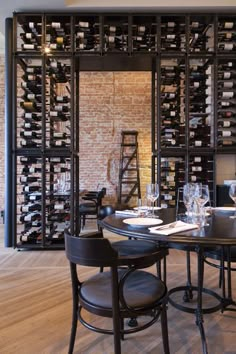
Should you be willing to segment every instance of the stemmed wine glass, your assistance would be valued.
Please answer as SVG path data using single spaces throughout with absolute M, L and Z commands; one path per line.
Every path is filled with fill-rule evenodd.
M 201 225 L 201 226 L 205 226 L 209 225 L 205 223 L 205 211 L 204 206 L 209 202 L 210 198 L 209 188 L 208 185 L 200 185 L 195 191 L 195 198 L 194 196 L 196 203 L 196 215 L 194 215 L 197 219 L 199 214 L 200 219 L 199 221 Z
M 229 195 L 230 197 L 233 201 L 235 205 L 235 211 L 234 215 L 230 216 L 230 218 L 236 219 L 236 183 L 234 183 L 230 185 L 229 191 Z
M 192 207 L 195 194 L 196 186 L 196 184 L 192 183 L 188 183 L 184 185 L 183 190 L 183 202 L 186 208 L 187 214 L 187 218 L 188 222 L 190 220 L 191 212 Z
M 155 183 L 151 183 L 146 185 L 146 196 L 148 200 L 150 200 L 152 207 L 152 217 L 156 218 L 155 217 L 154 212 L 154 204 L 157 199 L 158 199 L 159 195 L 159 185 Z

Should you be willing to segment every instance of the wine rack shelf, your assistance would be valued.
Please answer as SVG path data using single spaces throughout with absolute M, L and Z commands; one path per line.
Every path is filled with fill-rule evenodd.
M 96 13 L 15 13 L 13 17 L 13 34 L 14 98 L 14 146 L 16 205 L 12 219 L 16 219 L 14 247 L 40 248 L 63 247 L 63 230 L 67 225 L 76 230 L 79 193 L 78 188 L 78 141 L 79 93 L 77 77 L 81 64 L 87 71 L 94 70 L 96 61 L 104 67 L 110 61 L 109 70 L 114 66 L 126 71 L 127 58 L 132 58 L 134 64 L 137 59 L 137 69 L 142 61 L 141 70 L 152 70 L 152 178 L 161 184 L 160 204 L 164 207 L 175 207 L 178 199 L 178 192 L 187 181 L 207 183 L 210 187 L 212 203 L 215 203 L 215 158 L 218 153 L 236 154 L 236 14 L 182 13 L 158 13 L 154 14 L 130 13 Z

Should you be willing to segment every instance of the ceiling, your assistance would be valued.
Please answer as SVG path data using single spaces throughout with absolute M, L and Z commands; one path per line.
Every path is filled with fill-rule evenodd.
M 161 0 L 89 0 L 30 0 L 27 1 L 23 0 L 6 0 L 1 4 L 0 21 L 0 52 L 4 51 L 4 40 L 5 18 L 12 17 L 13 11 L 20 12 L 29 11 L 36 12 L 59 11 L 79 11 L 77 10 L 86 11 L 123 11 L 150 11 L 181 10 L 189 11 L 196 10 L 206 10 L 214 12 L 217 11 L 236 11 L 236 0 L 199 0 L 195 2 L 188 0 L 165 0 L 164 2 Z

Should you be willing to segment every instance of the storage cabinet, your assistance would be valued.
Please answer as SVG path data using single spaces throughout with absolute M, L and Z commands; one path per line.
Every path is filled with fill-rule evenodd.
M 188 181 L 208 183 L 210 187 L 212 203 L 215 203 L 215 159 L 218 153 L 236 154 L 236 56 L 236 14 L 210 14 L 206 13 L 176 14 L 141 14 L 77 13 L 65 13 L 18 13 L 14 14 L 13 64 L 14 68 L 14 115 L 12 119 L 14 128 L 12 156 L 14 163 L 14 197 L 16 206 L 11 219 L 15 220 L 14 235 L 14 247 L 36 247 L 49 248 L 63 244 L 63 228 L 70 225 L 72 231 L 78 227 L 79 169 L 79 100 L 78 73 L 81 58 L 86 70 L 94 70 L 96 59 L 103 71 L 109 61 L 109 71 L 113 67 L 126 70 L 127 58 L 132 56 L 142 70 L 146 63 L 152 67 L 152 179 L 160 183 L 161 189 L 160 204 L 165 207 L 176 206 L 178 188 Z

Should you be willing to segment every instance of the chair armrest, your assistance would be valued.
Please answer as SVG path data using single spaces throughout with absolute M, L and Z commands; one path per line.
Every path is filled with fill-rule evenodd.
M 132 266 L 136 268 L 137 269 L 143 269 L 152 266 L 152 265 L 166 257 L 169 253 L 168 249 L 166 248 L 162 248 L 164 249 L 159 249 L 156 251 L 140 256 L 141 255 L 137 255 L 119 256 L 118 262 L 119 266 Z

